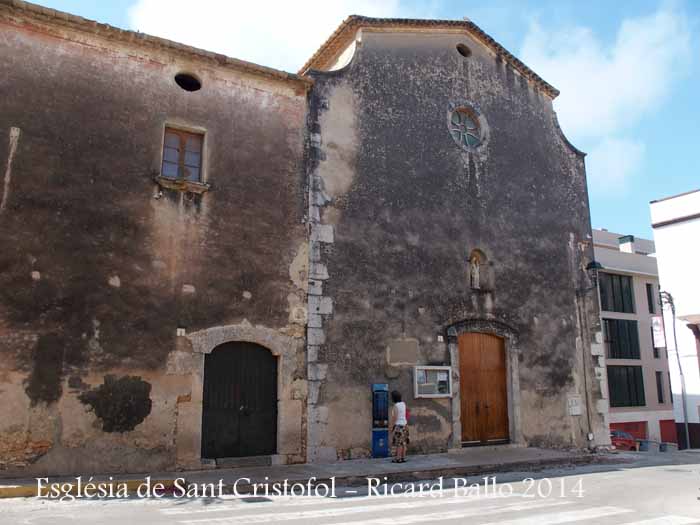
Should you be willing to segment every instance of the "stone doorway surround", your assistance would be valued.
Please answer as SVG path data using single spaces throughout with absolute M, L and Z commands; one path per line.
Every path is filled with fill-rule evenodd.
M 462 444 L 460 379 L 459 374 L 460 366 L 458 339 L 461 334 L 478 332 L 498 336 L 504 339 L 506 358 L 506 375 L 508 410 L 509 436 L 510 444 L 519 445 L 524 443 L 521 427 L 519 374 L 519 361 L 518 357 L 520 352 L 516 331 L 500 321 L 485 319 L 469 319 L 460 321 L 448 326 L 446 330 L 448 347 L 452 369 L 452 387 L 453 395 L 451 404 L 452 414 L 452 437 L 449 445 L 450 449 L 462 449 Z
M 177 463 L 178 468 L 202 468 L 201 446 L 204 367 L 205 355 L 221 344 L 231 342 L 252 342 L 267 348 L 278 360 L 277 454 L 270 457 L 272 464 L 300 463 L 305 461 L 305 425 L 307 386 L 307 379 L 296 379 L 299 355 L 304 352 L 304 339 L 287 336 L 267 327 L 254 326 L 245 320 L 239 324 L 214 327 L 190 333 L 184 336 L 190 342 L 192 350 L 191 383 L 190 399 L 182 404 L 178 398 L 176 439 Z

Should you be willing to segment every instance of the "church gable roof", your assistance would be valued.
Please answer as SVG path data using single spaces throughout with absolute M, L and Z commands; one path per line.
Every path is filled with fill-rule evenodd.
M 473 38 L 490 48 L 493 52 L 540 89 L 552 98 L 558 97 L 559 91 L 548 83 L 475 24 L 469 20 L 444 20 L 389 18 L 374 18 L 355 15 L 351 15 L 346 19 L 306 63 L 300 70 L 298 74 L 303 74 L 312 69 L 321 69 L 328 68 L 339 53 L 349 45 L 358 30 L 362 28 L 374 28 L 386 30 L 394 29 L 399 30 L 413 29 L 426 30 L 463 30 Z

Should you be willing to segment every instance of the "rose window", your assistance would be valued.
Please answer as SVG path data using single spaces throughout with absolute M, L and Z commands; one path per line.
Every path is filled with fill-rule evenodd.
M 473 148 L 479 145 L 481 141 L 480 130 L 478 123 L 470 111 L 464 108 L 460 108 L 453 111 L 450 121 L 450 133 L 457 144 L 465 148 Z

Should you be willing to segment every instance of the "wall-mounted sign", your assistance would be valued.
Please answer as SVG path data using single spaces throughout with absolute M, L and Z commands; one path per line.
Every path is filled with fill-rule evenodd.
M 567 403 L 568 411 L 569 415 L 574 416 L 578 416 L 582 415 L 582 400 L 581 395 L 575 394 L 567 396 Z
M 661 315 L 652 317 L 652 322 L 653 344 L 654 348 L 665 348 L 666 346 L 665 336 L 663 322 Z
M 416 366 L 414 369 L 414 397 L 421 398 L 451 397 L 452 393 L 451 376 L 451 367 L 447 366 Z

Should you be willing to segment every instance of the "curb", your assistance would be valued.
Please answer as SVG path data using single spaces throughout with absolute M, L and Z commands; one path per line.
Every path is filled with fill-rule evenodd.
M 608 456 L 587 455 L 585 456 L 532 460 L 504 463 L 444 467 L 416 470 L 370 472 L 335 477 L 335 485 L 353 487 L 366 485 L 368 477 L 379 478 L 388 483 L 431 480 L 441 477 L 464 477 L 518 471 L 537 471 L 555 467 L 576 466 L 597 463 L 624 463 L 622 459 Z M 37 497 L 37 484 L 35 479 L 30 483 L 0 485 L 0 499 Z M 120 485 L 125 484 L 129 493 L 133 494 L 144 482 L 145 478 L 130 478 L 128 479 L 112 479 L 111 483 Z M 70 495 L 77 495 L 78 483 L 75 479 L 49 479 L 50 483 L 59 483 L 63 486 L 70 485 L 70 489 L 61 492 Z M 286 480 L 291 483 L 309 482 L 309 476 L 295 476 L 287 478 L 272 478 L 264 481 L 269 484 L 280 483 Z M 263 480 L 254 480 L 250 483 L 237 485 L 238 493 L 242 495 L 252 494 L 255 486 Z M 174 488 L 176 478 L 151 478 L 151 486 L 161 482 L 167 491 Z M 315 480 L 315 485 L 332 483 L 331 477 L 322 477 Z M 233 494 L 234 483 L 224 483 L 224 493 Z M 185 484 L 203 482 L 190 479 L 183 472 L 183 476 L 177 479 L 185 478 Z M 92 479 L 92 483 L 110 483 L 106 478 Z M 84 488 L 88 481 L 83 480 L 81 484 Z
M 36 494 L 36 484 L 26 484 L 21 485 L 0 485 L 0 499 L 9 498 L 18 498 L 31 497 Z
M 37 497 L 37 484 L 35 480 L 31 483 L 20 484 L 12 485 L 0 485 L 0 499 L 15 498 Z M 145 482 L 145 478 L 135 478 L 133 479 L 113 479 L 111 483 L 115 485 L 126 485 L 127 489 L 130 494 Z M 71 495 L 76 495 L 78 488 L 78 482 L 74 480 L 70 480 L 62 481 L 58 478 L 53 482 L 49 476 L 49 483 L 58 483 L 63 487 L 70 485 L 69 490 L 62 490 L 62 494 Z M 173 489 L 176 478 L 171 479 L 151 479 L 151 487 L 157 483 L 163 484 L 165 489 Z M 109 480 L 101 479 L 95 479 L 91 482 L 95 484 L 102 483 L 110 483 Z M 84 488 L 87 482 L 83 481 L 82 485 Z

